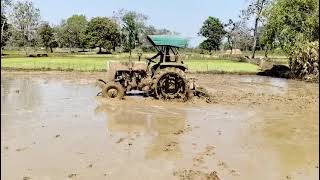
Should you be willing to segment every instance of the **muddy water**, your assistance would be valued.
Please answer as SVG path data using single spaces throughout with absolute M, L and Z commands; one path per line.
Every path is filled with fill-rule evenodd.
M 99 91 L 94 85 L 94 80 L 105 74 L 75 73 L 3 73 L 1 79 L 1 179 L 21 179 L 26 178 L 44 180 L 65 179 L 200 179 L 213 172 L 222 179 L 264 180 L 297 179 L 318 179 L 319 137 L 319 85 L 289 80 L 252 76 L 212 75 L 197 75 L 200 84 L 209 89 L 214 94 L 214 103 L 209 105 L 197 100 L 184 104 L 172 102 L 168 103 L 135 97 L 129 97 L 124 101 L 108 101 L 94 96 Z

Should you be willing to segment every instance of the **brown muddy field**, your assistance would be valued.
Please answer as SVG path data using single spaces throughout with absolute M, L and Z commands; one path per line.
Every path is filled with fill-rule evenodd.
M 303 180 L 319 179 L 319 85 L 297 81 L 249 75 L 206 75 L 194 74 L 199 80 L 199 84 L 207 88 L 213 95 L 214 103 L 208 104 L 200 100 L 185 103 L 156 101 L 150 98 L 130 97 L 122 101 L 110 101 L 95 96 L 100 90 L 94 86 L 96 78 L 103 78 L 104 73 L 20 72 L 1 72 L 1 180 L 20 180 L 24 179 L 39 180 L 72 179 L 118 179 L 122 180 L 173 179 L 270 180 L 295 179 Z

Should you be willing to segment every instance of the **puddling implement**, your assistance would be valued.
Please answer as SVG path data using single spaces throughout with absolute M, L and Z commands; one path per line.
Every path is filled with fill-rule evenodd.
M 158 52 L 156 55 L 150 58 L 146 58 L 147 62 L 129 60 L 129 62 L 113 61 L 108 61 L 108 66 L 106 80 L 98 79 L 96 84 L 103 90 L 98 94 L 106 98 L 112 98 L 123 99 L 129 92 L 136 91 L 140 92 L 149 97 L 150 96 L 157 99 L 186 101 L 190 99 L 194 96 L 205 97 L 208 102 L 212 102 L 209 93 L 203 88 L 196 86 L 194 78 L 187 78 L 186 75 L 187 67 L 179 57 L 178 49 L 187 46 L 187 40 L 176 36 L 160 35 L 151 35 L 147 37 L 148 41 L 155 47 Z M 154 59 L 159 57 L 159 61 L 155 61 Z

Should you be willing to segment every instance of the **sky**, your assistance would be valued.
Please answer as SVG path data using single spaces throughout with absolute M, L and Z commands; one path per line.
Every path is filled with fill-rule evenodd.
M 165 28 L 174 31 L 179 32 L 181 36 L 191 39 L 189 43 L 192 48 L 196 46 L 204 39 L 197 35 L 202 24 L 208 16 L 218 17 L 223 22 L 227 22 L 229 18 L 236 19 L 240 13 L 240 10 L 245 8 L 247 0 L 169 0 L 160 0 L 156 1 L 148 0 L 32 0 L 35 6 L 40 9 L 42 20 L 50 22 L 52 24 L 59 24 L 62 19 L 66 19 L 74 14 L 84 14 L 89 19 L 98 16 L 112 17 L 114 11 L 121 9 L 132 10 L 144 14 L 148 16 L 147 24 L 155 26 L 157 28 Z

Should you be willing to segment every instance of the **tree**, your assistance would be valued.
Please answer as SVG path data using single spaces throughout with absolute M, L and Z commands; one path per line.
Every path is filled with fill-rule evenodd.
M 85 31 L 88 23 L 85 16 L 83 15 L 72 15 L 72 16 L 67 19 L 67 20 L 62 22 L 61 28 L 62 38 L 65 38 L 69 47 L 71 52 L 71 48 L 76 47 L 85 48 L 87 41 L 86 43 Z
M 234 46 L 236 33 L 235 31 L 237 27 L 237 23 L 236 23 L 231 19 L 229 19 L 229 21 L 226 25 L 225 23 L 226 33 L 228 45 L 231 51 L 230 50 L 230 54 L 232 54 L 232 51 Z
M 3 48 L 6 44 L 6 43 L 9 39 L 11 35 L 11 30 L 10 32 L 11 26 L 11 24 L 8 24 L 7 21 L 6 17 L 3 15 L 1 15 L 1 48 Z
M 46 52 L 50 47 L 50 52 L 53 53 L 53 47 L 56 47 L 57 42 L 56 41 L 54 35 L 54 29 L 48 24 L 50 23 L 44 22 L 45 23 L 41 24 L 38 30 L 38 34 L 42 45 L 44 45 L 46 49 Z
M 216 46 L 217 42 L 213 42 L 216 40 L 208 39 L 206 40 L 205 40 L 199 44 L 199 48 L 202 49 L 209 50 L 209 52 L 210 52 L 215 49 L 216 49 Z
M 140 45 L 142 44 L 142 40 L 141 40 L 144 33 L 143 32 L 145 25 L 145 21 L 147 20 L 147 16 L 144 15 L 133 11 L 127 11 L 129 12 L 125 12 L 121 19 L 122 21 L 122 31 L 121 29 L 122 35 L 122 42 L 124 46 L 124 50 L 130 52 L 130 56 L 131 56 L 131 52 L 135 47 Z
M 62 48 L 65 47 L 69 47 L 71 52 L 72 40 L 67 32 L 66 24 L 65 20 L 62 20 L 58 26 L 57 24 L 54 28 L 53 26 L 54 31 L 54 35 L 58 45 L 58 47 Z
M 250 33 L 250 30 L 246 23 L 247 22 L 241 21 L 240 20 L 235 31 L 235 47 L 245 51 L 251 50 L 252 49 L 253 39 Z
M 35 8 L 32 2 L 30 1 L 19 1 L 13 5 L 13 11 L 11 16 L 12 18 L 12 24 L 15 30 L 13 32 L 16 39 L 15 39 L 19 45 L 24 47 L 24 48 L 28 45 L 30 45 L 32 41 L 34 41 L 36 33 L 36 28 L 38 24 L 40 17 L 40 13 L 39 9 Z
M 101 49 L 103 48 L 107 49 L 111 49 L 115 50 L 115 47 L 119 45 L 120 41 L 120 32 L 119 27 L 116 23 L 116 22 L 106 17 L 96 17 L 92 19 L 89 21 L 86 31 L 88 42 L 91 47 L 99 47 L 99 53 L 101 53 Z
M 251 0 L 251 1 L 248 7 L 244 10 L 242 10 L 242 14 L 244 17 L 244 18 L 248 20 L 249 19 L 253 16 L 254 18 L 254 25 L 253 32 L 254 30 L 253 39 L 252 54 L 252 58 L 256 57 L 255 56 L 256 48 L 258 37 L 258 33 L 259 23 L 263 20 L 263 16 L 262 18 L 264 8 L 270 3 L 270 0 Z
M 12 5 L 12 1 L 10 0 L 1 0 L 1 49 L 4 46 L 6 41 L 8 40 L 10 33 L 8 30 L 9 30 L 9 26 L 7 21 L 7 17 L 6 16 L 8 8 Z
M 319 37 L 319 0 L 275 0 L 274 2 L 266 12 L 267 21 L 264 29 L 262 37 L 263 43 L 269 47 L 267 48 L 272 48 L 279 44 L 283 51 L 290 55 L 296 47 L 302 44 L 306 44 L 314 41 L 318 41 Z
M 207 50 L 209 50 L 211 53 L 211 50 L 218 50 L 221 43 L 223 37 L 226 33 L 223 25 L 218 18 L 212 17 L 210 15 L 208 19 L 204 21 L 203 25 L 201 28 L 199 33 L 198 34 L 203 36 L 207 38 L 207 40 L 205 40 L 201 46 L 202 47 Z

